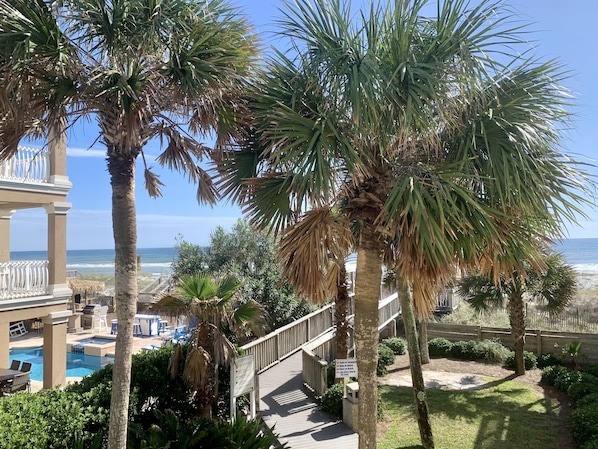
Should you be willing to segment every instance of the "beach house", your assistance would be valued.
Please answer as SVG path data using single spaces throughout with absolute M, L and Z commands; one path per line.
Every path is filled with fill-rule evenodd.
M 66 383 L 66 336 L 69 317 L 72 313 L 67 307 L 72 294 L 67 283 L 66 260 L 66 230 L 67 214 L 70 208 L 67 198 L 71 185 L 66 173 L 66 143 L 60 139 L 50 139 L 47 147 L 40 149 L 20 147 L 15 155 L 9 159 L 0 161 L 0 368 L 8 367 L 10 338 L 31 330 L 29 323 L 35 323 L 38 331 L 43 333 L 44 358 L 43 367 L 44 373 L 43 388 L 52 388 Z M 11 221 L 16 211 L 33 208 L 44 209 L 47 219 L 47 260 L 33 260 L 21 261 L 11 260 L 10 241 Z

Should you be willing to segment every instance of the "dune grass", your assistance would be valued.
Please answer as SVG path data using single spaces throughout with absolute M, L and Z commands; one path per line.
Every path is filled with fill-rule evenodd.
M 557 449 L 556 438 L 561 427 L 565 425 L 558 417 L 560 410 L 557 401 L 545 398 L 542 394 L 514 381 L 498 381 L 495 386 L 477 391 L 431 390 L 427 391 L 436 447 L 443 449 L 511 449 L 515 448 L 538 449 Z M 379 392 L 384 407 L 386 430 L 378 435 L 378 449 L 411 449 L 420 448 L 419 432 L 413 409 L 413 397 L 411 388 L 388 386 L 381 386 Z

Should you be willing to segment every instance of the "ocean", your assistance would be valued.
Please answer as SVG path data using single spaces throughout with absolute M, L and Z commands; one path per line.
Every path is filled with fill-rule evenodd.
M 115 255 L 113 249 L 96 249 L 92 250 L 67 250 L 67 271 L 76 271 L 83 275 L 86 274 L 114 274 L 114 261 Z M 176 251 L 174 247 L 169 248 L 138 248 L 137 253 L 141 260 L 141 271 L 157 275 L 167 274 L 171 273 L 171 266 L 176 257 Z M 47 260 L 47 251 L 19 251 L 11 253 L 11 260 Z
M 566 239 L 554 246 L 555 250 L 563 254 L 566 262 L 570 264 L 581 274 L 598 274 L 598 238 L 588 238 L 584 239 Z M 77 271 L 82 274 L 114 274 L 114 250 L 108 249 L 98 249 L 94 250 L 67 250 L 67 271 Z M 174 247 L 168 248 L 138 248 L 137 252 L 141 259 L 141 271 L 157 275 L 167 274 L 171 273 L 171 266 L 176 257 L 176 251 Z M 21 252 L 11 252 L 11 260 L 47 260 L 47 251 L 23 251 Z

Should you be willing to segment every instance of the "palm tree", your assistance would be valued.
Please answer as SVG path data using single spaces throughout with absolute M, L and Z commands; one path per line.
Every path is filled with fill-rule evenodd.
M 110 418 L 109 449 L 122 449 L 126 446 L 127 419 L 133 334 L 132 329 L 137 300 L 136 217 L 134 194 L 136 161 L 140 155 L 144 166 L 144 184 L 152 197 L 160 196 L 162 182 L 148 164 L 142 150 L 148 141 L 155 138 L 166 144 L 157 164 L 181 172 L 198 185 L 197 200 L 211 205 L 219 198 L 209 175 L 197 164 L 201 159 L 212 156 L 234 140 L 238 124 L 242 123 L 243 107 L 239 93 L 251 73 L 252 59 L 256 49 L 249 27 L 241 17 L 222 0 L 195 2 L 191 0 L 166 0 L 159 2 L 140 0 L 74 0 L 66 2 L 51 2 L 47 0 L 0 0 L 0 156 L 11 157 L 23 137 L 44 137 L 47 129 L 51 135 L 60 136 L 75 120 L 94 116 L 100 128 L 99 140 L 106 146 L 106 158 L 112 186 L 112 211 L 115 252 L 115 297 L 119 331 L 116 345 Z M 190 133 L 206 135 L 212 132 L 217 136 L 214 150 L 196 141 Z
M 534 270 L 528 266 L 526 272 L 515 271 L 509 277 L 503 276 L 497 285 L 494 280 L 483 274 L 476 274 L 465 276 L 458 285 L 458 291 L 477 311 L 486 310 L 491 307 L 501 307 L 505 306 L 508 312 L 515 353 L 516 374 L 521 375 L 525 374 L 524 352 L 525 338 L 525 302 L 532 301 L 545 304 L 549 312 L 557 314 L 563 311 L 566 306 L 575 296 L 577 288 L 576 275 L 574 269 L 564 262 L 562 255 L 557 253 L 551 253 L 546 256 L 544 269 L 540 271 Z
M 525 44 L 520 26 L 509 27 L 509 14 L 500 4 L 484 0 L 471 9 L 466 1 L 436 2 L 438 18 L 423 17 L 426 0 L 398 1 L 356 12 L 339 0 L 315 0 L 310 3 L 295 2 L 284 10 L 280 33 L 290 39 L 289 52 L 276 54 L 268 63 L 266 76 L 255 87 L 251 106 L 255 122 L 244 145 L 221 165 L 224 191 L 245 206 L 254 224 L 281 234 L 281 254 L 294 269 L 293 281 L 318 302 L 334 295 L 322 287 L 330 255 L 342 257 L 356 247 L 355 332 L 360 387 L 359 416 L 376 416 L 377 308 L 384 260 L 395 270 L 420 317 L 427 316 L 435 304 L 435 292 L 452 277 L 457 266 L 492 268 L 494 275 L 511 266 L 518 266 L 524 253 L 537 267 L 540 263 L 536 243 L 559 233 L 562 220 L 574 220 L 578 202 L 587 201 L 573 190 L 583 186 L 575 163 L 558 152 L 559 127 L 567 118 L 568 99 L 558 84 L 565 77 L 557 64 L 523 60 L 515 48 Z M 376 447 L 376 424 L 371 420 L 360 420 L 359 449 Z M 419 422 L 425 448 L 434 446 L 429 422 Z M 424 388 L 413 394 L 425 400 Z
M 260 335 L 264 327 L 263 310 L 255 301 L 239 303 L 236 297 L 242 284 L 235 278 L 229 275 L 216 280 L 204 272 L 181 277 L 174 293 L 166 293 L 154 304 L 153 308 L 177 317 L 182 315 L 197 320 L 190 339 L 191 348 L 187 353 L 182 374 L 185 381 L 194 392 L 194 400 L 198 408 L 200 416 L 210 417 L 216 404 L 218 380 L 218 365 L 230 366 L 231 361 L 237 356 L 237 351 L 226 332 L 242 334 L 250 331 L 255 335 Z M 178 342 L 169 364 L 172 377 L 178 374 L 183 351 L 182 345 Z

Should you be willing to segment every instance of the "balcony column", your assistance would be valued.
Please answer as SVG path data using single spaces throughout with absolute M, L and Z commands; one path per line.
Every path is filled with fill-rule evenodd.
M 9 340 L 10 338 L 9 333 L 10 323 L 7 321 L 0 321 L 0 368 L 9 368 Z
M 43 389 L 51 389 L 58 386 L 64 386 L 66 383 L 66 346 L 67 324 L 72 312 L 68 311 L 54 312 L 42 318 L 43 326 L 43 344 L 44 350 L 43 373 Z
M 6 262 L 10 262 L 10 222 L 11 218 L 15 211 L 13 210 L 6 210 L 0 209 L 0 263 Z
M 70 187 L 71 184 L 67 176 L 66 159 L 67 148 L 66 131 L 66 121 L 63 117 L 56 120 L 57 125 L 50 128 L 48 134 L 49 164 L 49 168 L 50 182 L 56 185 L 62 185 Z
M 48 237 L 49 283 L 49 293 L 56 297 L 59 296 L 70 296 L 72 292 L 67 285 L 66 266 L 66 242 L 67 214 L 72 205 L 67 202 L 56 202 L 45 206 L 48 217 Z

